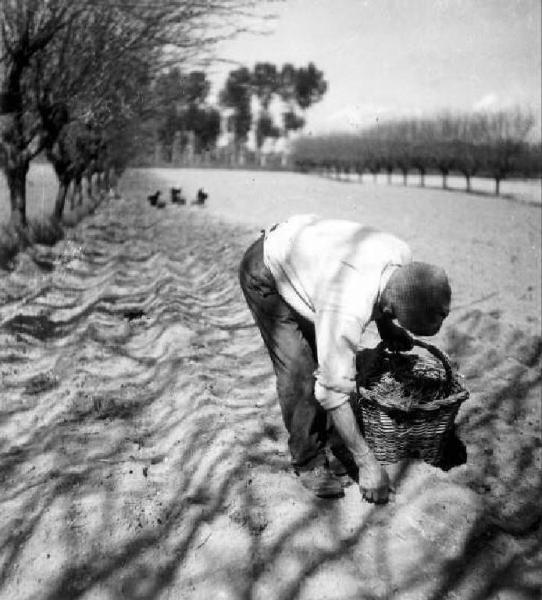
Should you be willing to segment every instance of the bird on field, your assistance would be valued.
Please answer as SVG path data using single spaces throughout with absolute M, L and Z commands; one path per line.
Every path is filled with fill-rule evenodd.
M 178 188 L 172 187 L 170 190 L 171 199 L 171 203 L 183 205 L 186 204 L 186 200 L 181 194 L 181 192 L 182 188 Z
M 156 206 L 158 202 L 161 193 L 159 189 L 153 194 L 151 194 L 147 196 L 148 201 L 152 206 Z
M 200 188 L 197 193 L 196 198 L 192 203 L 193 204 L 201 206 L 204 206 L 205 202 L 208 197 L 208 194 L 202 189 L 204 188 Z

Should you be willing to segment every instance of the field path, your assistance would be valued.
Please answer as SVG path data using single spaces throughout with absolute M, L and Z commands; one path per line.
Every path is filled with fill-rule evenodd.
M 211 210 L 169 206 L 160 211 L 147 206 L 145 195 L 161 178 L 136 171 L 125 181 L 123 200 L 105 203 L 53 248 L 37 248 L 19 257 L 17 268 L 0 281 L 0 596 L 1 600 L 134 599 L 230 600 L 417 599 L 536 598 L 541 584 L 536 531 L 540 484 L 539 410 L 541 337 L 475 305 L 457 310 L 440 342 L 463 372 L 473 395 L 460 414 L 460 432 L 469 449 L 469 463 L 447 474 L 421 463 L 394 470 L 397 501 L 379 509 L 363 502 L 354 485 L 340 502 L 314 501 L 290 471 L 270 364 L 240 294 L 236 269 L 244 249 L 258 229 L 257 223 L 231 224 Z M 210 188 L 210 205 L 221 193 Z

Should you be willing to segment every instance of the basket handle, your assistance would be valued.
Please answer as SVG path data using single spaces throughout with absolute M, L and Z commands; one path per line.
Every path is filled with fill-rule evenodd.
M 442 362 L 445 370 L 446 378 L 446 389 L 451 389 L 453 381 L 453 371 L 448 359 L 442 351 L 433 345 L 418 339 L 412 338 L 413 344 L 426 350 Z M 386 347 L 385 342 L 379 342 L 378 347 L 379 351 L 383 351 Z

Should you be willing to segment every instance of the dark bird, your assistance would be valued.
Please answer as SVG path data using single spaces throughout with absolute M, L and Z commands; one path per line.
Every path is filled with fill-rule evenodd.
M 183 205 L 186 204 L 186 200 L 181 194 L 181 188 L 177 188 L 173 187 L 170 190 L 171 198 L 171 202 L 174 204 L 179 204 Z
M 205 202 L 208 197 L 208 193 L 204 192 L 203 188 L 200 188 L 197 193 L 196 198 L 192 203 L 193 204 L 201 206 L 204 206 Z
M 160 190 L 157 190 L 154 194 L 148 195 L 147 199 L 152 206 L 156 206 L 157 204 L 161 193 Z

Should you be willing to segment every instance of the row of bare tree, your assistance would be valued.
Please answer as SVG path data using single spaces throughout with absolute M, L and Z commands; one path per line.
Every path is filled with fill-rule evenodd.
M 500 182 L 513 173 L 525 176 L 539 176 L 542 166 L 540 144 L 529 143 L 528 139 L 535 123 L 532 113 L 518 109 L 487 113 L 459 114 L 448 113 L 425 119 L 401 119 L 378 124 L 354 135 L 328 135 L 299 138 L 294 149 L 294 159 L 298 167 L 304 170 L 320 169 L 338 174 L 353 172 L 357 174 L 387 172 L 389 179 L 394 171 L 401 171 L 406 186 L 408 173 L 415 171 L 420 174 L 421 185 L 425 185 L 425 175 L 430 172 L 441 173 L 443 189 L 447 187 L 447 178 L 452 173 L 460 173 L 465 177 L 467 190 L 471 191 L 471 179 L 476 175 L 491 176 L 495 182 L 495 193 L 500 194 Z
M 138 146 L 140 126 L 147 112 L 152 111 L 152 82 L 166 66 L 209 57 L 214 44 L 241 29 L 239 23 L 252 16 L 255 0 L 61 0 L 0 0 L 0 165 L 8 185 L 12 225 L 19 230 L 26 229 L 26 180 L 31 160 L 42 152 L 52 162 L 59 184 L 53 219 L 61 219 L 68 188 L 80 196 L 82 181 L 107 189 L 111 173 L 120 173 Z

